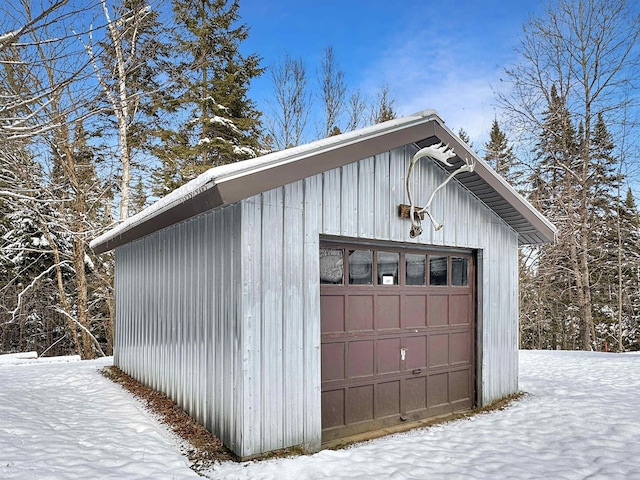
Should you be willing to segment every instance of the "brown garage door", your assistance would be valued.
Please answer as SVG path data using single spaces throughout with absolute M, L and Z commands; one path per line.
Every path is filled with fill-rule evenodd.
M 438 252 L 330 243 L 323 243 L 320 254 L 322 345 L 322 424 L 324 441 L 392 425 L 471 408 L 474 404 L 474 272 L 473 257 L 470 253 Z

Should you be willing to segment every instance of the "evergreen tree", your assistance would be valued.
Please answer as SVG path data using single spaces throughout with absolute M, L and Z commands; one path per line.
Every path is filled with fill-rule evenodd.
M 259 137 L 260 115 L 254 104 L 247 96 L 250 81 L 261 74 L 260 59 L 256 54 L 243 55 L 240 51 L 241 42 L 247 39 L 249 31 L 246 25 L 239 23 L 239 0 L 174 0 L 173 6 L 176 28 L 173 41 L 175 49 L 172 71 L 174 82 L 171 99 L 163 107 L 182 120 L 180 125 L 163 128 L 157 132 L 160 141 L 155 151 L 163 166 L 156 175 L 156 194 L 162 195 L 190 180 L 211 167 L 255 157 L 260 152 Z
M 498 121 L 494 119 L 490 133 L 489 141 L 485 145 L 485 159 L 493 169 L 516 189 L 522 190 L 523 184 L 521 165 L 508 142 L 506 135 L 500 128 Z
M 462 128 L 461 127 L 458 131 L 458 137 L 472 149 L 473 149 L 473 145 L 471 141 L 470 137 L 466 130 Z

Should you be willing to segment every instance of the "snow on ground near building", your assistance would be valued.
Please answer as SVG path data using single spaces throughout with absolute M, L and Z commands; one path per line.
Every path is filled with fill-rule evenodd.
M 521 479 L 640 479 L 640 355 L 575 352 L 524 352 L 520 356 L 520 388 L 530 394 L 507 409 L 426 429 L 386 437 L 338 451 L 323 451 L 314 455 L 239 464 L 231 462 L 218 465 L 207 474 L 211 479 L 451 479 L 498 478 Z M 0 479 L 10 479 L 163 478 L 197 478 L 179 452 L 176 440 L 126 392 L 100 375 L 97 370 L 111 361 L 104 359 L 97 361 L 19 365 L 0 365 Z
M 99 372 L 100 368 L 111 363 L 111 358 L 92 361 L 61 362 L 37 363 L 14 365 L 0 363 L 0 479 L 58 480 L 71 479 L 176 479 L 199 478 L 190 468 L 187 461 L 180 453 L 177 441 L 168 430 L 144 410 L 143 406 L 122 388 L 103 377 Z

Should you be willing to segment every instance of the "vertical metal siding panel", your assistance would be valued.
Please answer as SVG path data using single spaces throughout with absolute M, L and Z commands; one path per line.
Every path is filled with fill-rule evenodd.
M 357 184 L 358 194 L 358 209 L 356 217 L 358 224 L 358 235 L 363 238 L 374 238 L 374 159 L 371 157 L 357 162 L 358 170 L 358 180 Z
M 390 210 L 391 214 L 389 239 L 399 241 L 407 241 L 409 229 L 409 221 L 399 218 L 397 211 L 398 205 L 407 203 L 405 182 L 406 170 L 409 160 L 409 146 L 391 151 L 390 158 L 389 174 L 390 196 Z
M 390 186 L 390 176 L 389 178 L 391 152 L 385 152 L 374 157 L 374 223 L 374 238 L 390 238 L 390 231 L 391 215 L 395 211 L 391 209 Z
M 215 217 L 218 212 L 208 212 L 206 216 L 207 231 L 206 238 L 206 245 L 207 257 L 204 263 L 204 267 L 207 273 L 208 282 L 205 287 L 205 320 L 207 327 L 205 341 L 207 348 L 205 362 L 205 388 L 204 393 L 205 397 L 206 409 L 204 413 L 204 424 L 209 431 L 214 432 L 218 431 L 214 413 L 219 407 L 219 403 L 215 396 L 215 384 L 216 380 L 215 371 L 215 357 L 218 347 L 216 341 L 216 326 L 218 319 L 215 313 L 215 290 L 214 286 L 219 274 L 215 265 L 215 252 L 219 247 L 216 241 L 218 233 L 215 227 Z
M 232 254 L 231 259 L 231 281 L 226 283 L 227 295 L 234 300 L 230 305 L 231 309 L 230 316 L 233 320 L 231 325 L 233 330 L 233 358 L 234 378 L 230 393 L 234 400 L 233 405 L 234 429 L 232 433 L 233 443 L 236 449 L 242 448 L 243 437 L 244 399 L 245 391 L 243 363 L 244 341 L 244 335 L 242 318 L 244 314 L 240 299 L 242 284 L 242 269 L 241 265 L 242 253 L 242 239 L 239 231 L 242 226 L 242 210 L 240 202 L 225 210 L 231 221 L 233 234 L 229 236 Z
M 284 380 L 283 403 L 286 409 L 284 417 L 284 434 L 283 439 L 284 445 L 298 445 L 304 443 L 304 433 L 303 424 L 304 418 L 303 389 L 305 373 L 301 367 L 303 363 L 304 300 L 303 295 L 304 276 L 301 267 L 304 263 L 303 182 L 295 182 L 284 187 L 284 224 L 283 275 L 283 372 Z
M 417 208 L 424 206 L 428 200 L 429 190 L 428 190 L 433 183 L 433 177 L 435 173 L 429 166 L 427 159 L 422 159 L 415 163 L 410 181 L 410 186 L 414 203 Z M 432 228 L 426 216 L 423 225 L 423 234 L 412 239 L 409 235 L 411 224 L 408 219 L 402 219 L 402 239 L 411 243 L 424 244 L 433 244 L 432 237 Z M 419 149 L 413 145 L 407 145 L 405 148 L 404 168 L 402 180 L 403 204 L 409 204 L 409 200 L 406 188 L 407 175 L 412 157 Z
M 334 180 L 325 187 L 330 189 L 330 195 L 341 199 L 340 203 L 337 207 L 334 215 L 339 216 L 341 220 L 340 234 L 344 236 L 356 237 L 358 234 L 358 161 L 344 166 L 338 170 L 340 173 L 340 182 Z
M 225 423 L 226 413 L 228 406 L 225 394 L 224 375 L 224 358 L 227 353 L 225 344 L 226 326 L 227 321 L 224 317 L 224 302 L 225 304 L 223 284 L 219 281 L 215 281 L 212 286 L 215 302 L 213 308 L 213 313 L 215 321 L 215 359 L 212 371 L 215 388 L 213 396 L 217 404 L 215 410 L 215 420 L 216 430 L 220 435 L 224 442 L 229 442 L 229 438 Z M 223 260 L 226 253 L 224 250 L 224 237 L 222 233 L 225 227 L 222 215 L 216 214 L 214 220 L 215 239 L 216 249 L 213 256 L 214 270 L 220 279 L 224 278 Z
M 340 222 L 341 218 L 340 214 L 341 202 L 340 192 L 341 184 L 341 169 L 332 169 L 322 174 L 323 178 L 323 209 L 322 213 L 323 225 L 323 231 L 328 234 L 340 235 Z
M 114 277 L 114 296 L 115 306 L 114 311 L 115 317 L 119 322 L 114 325 L 114 365 L 121 368 L 123 351 L 126 347 L 123 343 L 120 335 L 122 330 L 127 328 L 127 308 L 124 308 L 124 302 L 128 299 L 124 292 L 123 283 L 125 283 L 125 277 L 127 273 L 128 260 L 127 255 L 127 249 L 120 247 L 114 251 L 114 271 L 119 272 Z
M 311 451 L 319 450 L 321 443 L 321 399 L 320 302 L 319 267 L 319 233 L 322 226 L 322 175 L 317 175 L 304 180 L 304 255 L 302 267 L 304 300 L 303 335 L 304 347 L 302 368 L 304 372 L 303 398 L 304 406 L 304 439 L 307 449 Z
M 262 398 L 261 394 L 263 378 L 261 373 L 262 343 L 262 318 L 261 314 L 262 306 L 261 248 L 262 238 L 262 210 L 261 197 L 254 197 L 242 203 L 242 224 L 241 228 L 242 242 L 242 302 L 244 314 L 242 327 L 244 343 L 243 348 L 243 385 L 244 391 L 242 412 L 244 412 L 241 456 L 248 456 L 259 453 L 261 443 L 262 421 L 261 408 Z
M 178 343 L 178 327 L 180 319 L 178 313 L 180 301 L 181 302 L 179 286 L 180 285 L 179 270 L 180 261 L 178 251 L 177 227 L 172 227 L 164 233 L 169 239 L 171 245 L 169 262 L 171 268 L 170 283 L 172 291 L 169 314 L 171 328 L 170 357 L 171 366 L 169 371 L 170 385 L 169 396 L 175 401 L 177 401 L 178 395 L 178 386 L 177 382 L 178 376 L 177 370 L 179 366 L 178 361 L 179 344 Z
M 215 419 L 216 430 L 219 434 L 222 441 L 228 444 L 230 437 L 229 437 L 225 420 L 227 415 L 228 403 L 225 393 L 224 374 L 225 376 L 224 362 L 225 356 L 228 354 L 225 342 L 226 334 L 226 324 L 227 320 L 224 316 L 224 304 L 226 300 L 223 296 L 225 292 L 221 281 L 216 281 L 213 285 L 215 303 L 213 312 L 215 320 L 215 343 L 216 347 L 215 362 L 213 368 L 215 389 L 214 396 L 218 404 L 215 410 L 216 421 Z M 217 234 L 215 234 L 217 247 L 214 256 L 214 261 L 215 269 L 220 279 L 224 278 L 224 268 L 223 260 L 226 253 L 224 250 L 224 237 L 221 232 L 223 232 L 225 227 L 222 215 L 218 214 L 215 218 L 214 228 Z
M 236 413 L 236 398 L 234 394 L 234 389 L 236 377 L 235 364 L 235 346 L 237 338 L 236 321 L 234 307 L 233 295 L 226 284 L 221 284 L 221 296 L 223 300 L 223 315 L 225 330 L 225 351 L 223 367 L 223 378 L 225 405 L 224 431 L 232 445 L 236 445 L 235 433 Z M 233 284 L 234 270 L 232 266 L 234 253 L 232 249 L 233 241 L 231 235 L 224 235 L 222 243 L 222 255 L 220 260 L 223 265 L 223 277 Z M 222 214 L 223 222 L 223 231 L 233 231 L 234 219 L 226 209 Z
M 486 224 L 485 237 L 481 240 L 485 245 L 485 277 L 483 281 L 484 293 L 483 332 L 483 382 L 482 403 L 485 405 L 517 391 L 517 325 L 517 283 L 512 283 L 517 275 L 517 248 L 517 234 L 487 211 L 485 217 Z
M 320 316 L 319 293 L 319 227 L 322 223 L 323 185 L 328 188 L 323 192 L 340 191 L 340 176 L 336 185 L 318 175 L 242 201 L 244 225 L 260 225 L 258 236 L 243 229 L 244 256 L 242 269 L 244 277 L 243 302 L 245 306 L 245 349 L 249 350 L 250 335 L 255 336 L 250 353 L 256 357 L 254 361 L 245 362 L 245 411 L 249 411 L 247 397 L 256 396 L 254 413 L 244 417 L 245 425 L 253 424 L 252 440 L 245 439 L 242 455 L 246 456 L 274 449 L 297 445 L 313 450 L 319 449 L 321 438 L 320 382 Z M 254 369 L 261 383 L 249 383 L 249 372 Z M 251 328 L 247 324 L 253 315 L 263 322 Z M 257 285 L 251 278 L 261 279 Z
M 431 211 L 436 221 L 444 226 L 437 231 L 429 225 L 428 219 L 425 219 L 425 226 L 429 227 L 431 234 L 431 244 L 445 246 L 444 227 L 448 222 L 445 206 L 447 201 L 447 191 L 453 186 L 449 183 L 447 186 L 436 193 L 431 206 Z M 419 206 L 422 206 L 427 202 L 429 197 L 432 193 L 440 184 L 446 180 L 446 174 L 433 164 L 433 160 L 429 159 L 423 159 L 419 161 L 425 161 L 430 162 L 430 170 L 432 171 L 431 180 L 425 191 L 424 198 Z
M 282 400 L 283 384 L 282 315 L 282 285 L 283 235 L 282 188 L 263 193 L 263 227 L 262 252 L 263 274 L 263 317 L 264 321 L 263 342 L 262 348 L 263 352 L 263 392 L 265 429 L 262 448 L 266 451 L 279 448 L 283 441 L 282 423 L 285 412 Z
M 442 203 L 445 208 L 443 214 L 445 217 L 438 220 L 443 224 L 442 232 L 443 236 L 443 244 L 449 246 L 458 246 L 456 240 L 456 223 L 458 219 L 459 208 L 458 199 L 458 188 L 445 188 L 438 193 L 442 193 Z M 449 187 L 454 187 L 454 185 L 446 185 Z
M 149 347 L 151 372 L 150 385 L 152 389 L 158 389 L 159 385 L 158 378 L 159 370 L 158 366 L 159 352 L 159 345 L 158 298 L 158 291 L 161 282 L 156 281 L 149 285 L 149 307 L 151 314 L 149 318 L 150 323 L 149 328 L 151 334 Z M 149 263 L 149 269 L 151 278 L 158 278 L 159 259 L 157 258 L 159 249 L 159 237 L 150 237 L 154 254 L 149 253 L 147 259 Z
M 207 259 L 206 253 L 204 249 L 204 240 L 206 237 L 206 227 L 205 216 L 199 216 L 197 219 L 198 234 L 195 240 L 196 246 L 194 254 L 194 258 L 196 262 L 196 267 L 194 270 L 197 272 L 196 287 L 197 294 L 195 300 L 196 318 L 196 325 L 194 343 L 194 359 L 193 372 L 196 384 L 194 390 L 194 415 L 199 423 L 204 423 L 203 410 L 204 395 L 203 390 L 204 376 L 206 371 L 203 359 L 206 355 L 206 347 L 203 342 L 205 331 L 204 323 L 205 319 L 203 305 L 206 292 L 204 288 L 207 280 L 206 271 L 203 267 Z

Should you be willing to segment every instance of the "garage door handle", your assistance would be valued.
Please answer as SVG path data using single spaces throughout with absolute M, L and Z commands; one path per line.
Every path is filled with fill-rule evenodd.
M 421 373 L 421 369 L 419 368 L 412 370 L 412 374 L 417 374 Z
M 400 352 L 401 361 L 405 361 L 406 357 L 406 348 L 402 348 L 401 347 Z

